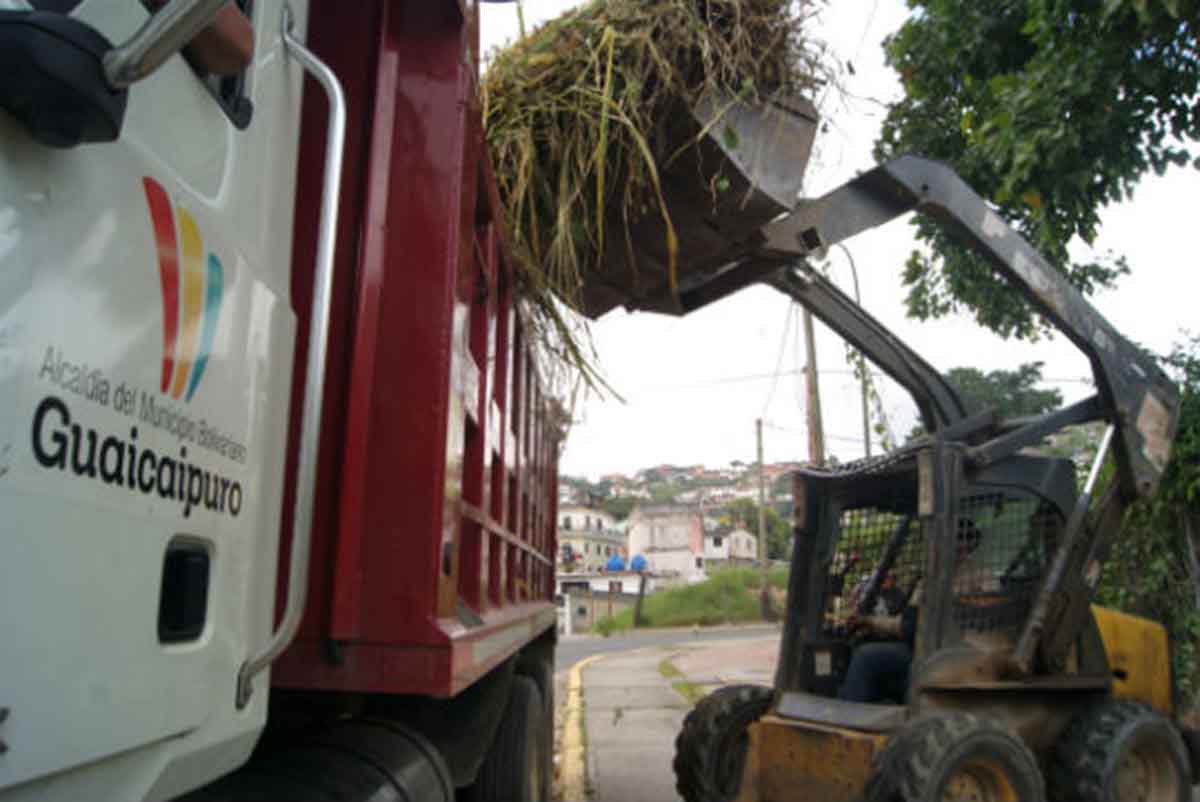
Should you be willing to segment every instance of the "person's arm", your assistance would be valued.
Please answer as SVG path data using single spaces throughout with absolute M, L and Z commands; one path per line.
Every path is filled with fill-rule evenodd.
M 213 22 L 192 40 L 185 49 L 185 54 L 192 58 L 199 68 L 216 75 L 234 75 L 248 67 L 253 57 L 254 35 L 250 22 L 236 6 L 231 3 L 223 7 L 217 14 Z
M 229 2 L 218 11 L 212 23 L 191 40 L 184 49 L 184 54 L 197 69 L 218 76 L 233 75 L 245 69 L 252 60 L 254 45 L 254 35 L 250 21 L 233 2 Z M 156 11 L 166 4 L 166 0 L 144 0 L 145 5 L 152 11 Z

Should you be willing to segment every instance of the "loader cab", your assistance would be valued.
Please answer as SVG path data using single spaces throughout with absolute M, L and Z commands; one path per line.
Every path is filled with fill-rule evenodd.
M 885 457 L 852 463 L 833 470 L 806 469 L 795 474 L 796 522 L 790 592 L 791 614 L 785 627 L 777 689 L 829 698 L 837 697 L 856 649 L 865 643 L 891 639 L 907 644 L 913 657 L 908 693 L 877 702 L 903 706 L 954 673 L 949 666 L 973 666 L 970 681 L 977 685 L 1000 682 L 1003 676 L 983 657 L 1011 650 L 1025 622 L 1076 495 L 1074 466 L 1070 460 L 1019 455 L 985 470 L 972 470 L 964 457 L 964 444 L 928 440 Z M 853 616 L 900 613 L 906 626 L 892 638 L 858 635 L 846 626 Z M 1077 655 L 1072 671 L 1093 671 L 1101 683 L 1108 674 L 1102 652 L 1089 647 L 1081 664 Z

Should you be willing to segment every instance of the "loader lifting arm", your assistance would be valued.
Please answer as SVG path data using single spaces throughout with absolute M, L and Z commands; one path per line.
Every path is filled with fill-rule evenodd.
M 1030 677 L 1038 664 L 1052 672 L 1061 671 L 1071 646 L 1088 620 L 1091 589 L 1085 577 L 1092 559 L 1101 559 L 1109 539 L 1118 531 L 1125 507 L 1135 499 L 1149 497 L 1156 489 L 1167 463 L 1179 413 L 1178 391 L 1153 360 L 1118 333 L 1081 295 L 947 166 L 915 157 L 904 157 L 869 171 L 819 199 L 801 204 L 794 212 L 764 227 L 765 259 L 803 261 L 806 256 L 913 210 L 923 212 L 985 256 L 1016 290 L 1090 359 L 1097 395 L 1032 420 L 1004 421 L 968 419 L 946 380 L 813 271 L 784 270 L 767 281 L 797 299 L 911 391 L 928 428 L 940 439 L 965 439 L 963 433 L 986 436 L 966 453 L 978 469 L 1015 453 L 1068 424 L 1105 419 L 1110 426 L 1085 486 L 1077 499 L 1015 647 L 1005 665 L 1009 676 Z M 1116 481 L 1105 491 L 1094 514 L 1090 508 L 1100 464 L 1111 443 L 1116 461 Z
M 908 391 L 915 401 L 927 431 L 941 431 L 968 418 L 966 408 L 955 389 L 940 373 L 829 281 L 802 262 L 777 273 L 764 281 L 807 308 L 854 347 L 866 354 L 871 360 Z
M 792 213 L 764 227 L 763 259 L 781 262 L 795 261 L 914 210 L 925 214 L 963 239 L 986 258 L 1046 318 L 1079 348 L 1091 362 L 1101 408 L 1116 430 L 1114 443 L 1121 497 L 1126 502 L 1153 494 L 1166 466 L 1178 419 L 1179 393 L 1152 358 L 1120 335 L 1061 273 L 1054 269 L 959 177 L 944 164 L 907 155 L 865 173 L 816 200 L 802 202 Z M 820 297 L 812 312 L 825 320 L 830 304 Z M 795 287 L 794 279 L 773 277 L 774 286 Z M 937 381 L 925 380 L 927 387 L 936 388 Z M 928 396 L 936 398 L 947 394 L 932 392 Z
M 937 162 L 907 155 L 868 171 L 822 197 L 803 201 L 788 213 L 762 227 L 757 236 L 743 242 L 740 258 L 711 272 L 695 271 L 673 299 L 629 296 L 628 306 L 686 314 L 754 283 L 766 283 L 794 298 L 909 391 L 918 407 L 926 430 L 939 440 L 965 443 L 967 464 L 977 470 L 999 462 L 1068 425 L 1100 420 L 1109 423 L 1104 452 L 1110 442 L 1117 466 L 1116 479 L 1100 496 L 1095 511 L 1090 506 L 1100 458 L 1072 511 L 1009 664 L 1010 675 L 1029 676 L 1038 664 L 1056 671 L 1089 616 L 1090 590 L 1085 576 L 1089 563 L 1102 557 L 1130 502 L 1154 494 L 1167 463 L 1179 413 L 1178 390 L 1152 359 L 1117 332 L 1065 277 L 1051 266 L 951 169 Z M 1094 396 L 1036 418 L 1001 421 L 990 410 L 970 416 L 955 389 L 936 370 L 807 263 L 808 258 L 848 238 L 914 211 L 923 213 L 985 257 L 1032 306 L 1075 344 L 1089 358 L 1097 390 Z

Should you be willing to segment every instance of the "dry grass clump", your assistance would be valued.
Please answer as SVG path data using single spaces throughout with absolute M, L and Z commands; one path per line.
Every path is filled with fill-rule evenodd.
M 815 0 L 593 0 L 542 27 L 494 56 L 483 80 L 484 123 L 522 274 L 524 295 L 534 302 L 547 331 L 556 331 L 563 357 L 583 368 L 587 361 L 553 299 L 577 308 L 584 276 L 604 269 L 606 233 L 650 215 L 661 217 L 668 254 L 677 252 L 670 210 L 659 185 L 659 171 L 691 143 L 670 142 L 663 133 L 672 116 L 687 113 L 687 108 L 735 97 L 745 101 L 766 101 L 777 95 L 804 93 L 825 79 L 822 52 L 803 33 Z

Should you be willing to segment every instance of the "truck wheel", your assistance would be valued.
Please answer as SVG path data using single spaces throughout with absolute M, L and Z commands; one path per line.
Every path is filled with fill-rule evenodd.
M 1172 723 L 1162 714 L 1141 703 L 1129 701 L 1111 701 L 1076 716 L 1055 749 L 1049 778 L 1054 799 L 1064 802 L 1186 802 L 1191 798 L 1189 763 L 1182 739 Z
M 212 785 L 180 798 L 177 802 L 366 802 L 454 802 L 455 794 L 450 774 L 438 750 L 417 732 L 393 721 L 352 719 L 337 723 L 311 740 L 297 744 L 277 747 L 262 755 L 256 755 L 249 764 Z
M 954 713 L 930 715 L 907 737 L 902 736 L 892 757 L 891 774 L 897 782 L 900 798 L 907 802 L 926 802 L 930 800 L 986 802 L 1045 802 L 1044 784 L 1037 763 L 1031 752 L 1019 738 L 995 722 L 969 714 Z
M 736 798 L 741 780 L 748 746 L 747 728 L 766 712 L 773 698 L 773 690 L 767 687 L 752 685 L 733 685 L 718 689 L 701 700 L 687 716 L 676 740 L 676 753 L 673 764 L 678 792 L 686 802 L 725 802 Z
M 554 741 L 555 734 L 554 677 L 552 658 L 532 660 L 519 666 L 517 671 L 533 680 L 538 688 L 544 709 L 542 726 L 545 742 L 542 754 L 541 775 L 543 780 L 542 799 L 550 800 L 552 792 Z
M 543 794 L 547 784 L 544 776 L 550 762 L 546 753 L 552 733 L 547 733 L 544 724 L 544 704 L 535 681 L 525 675 L 516 675 L 513 679 L 505 713 L 473 787 L 467 797 L 476 802 L 513 802 L 518 799 L 533 802 L 550 802 Z

